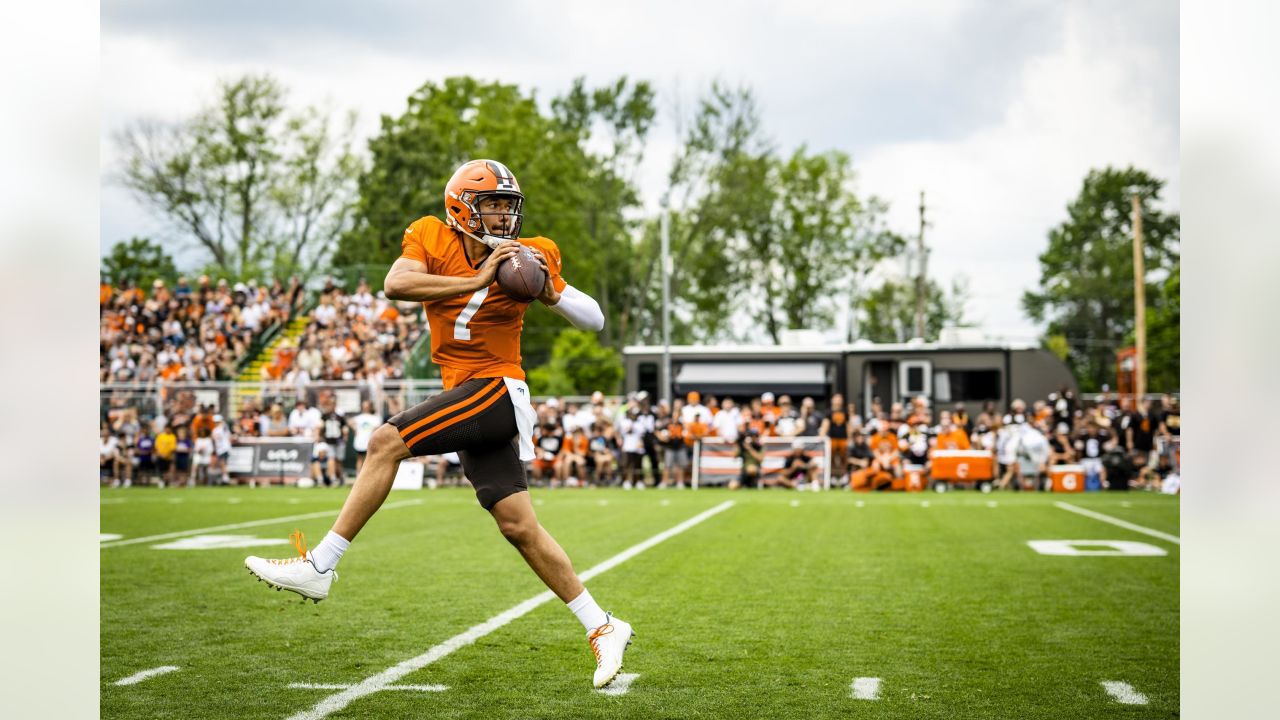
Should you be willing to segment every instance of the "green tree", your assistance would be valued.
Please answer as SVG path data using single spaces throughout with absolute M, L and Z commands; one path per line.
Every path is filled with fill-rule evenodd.
M 357 163 L 351 151 L 354 123 L 349 119 L 344 130 L 333 132 L 326 115 L 310 107 L 297 114 L 288 112 L 285 87 L 269 76 L 248 76 L 219 84 L 216 102 L 185 121 L 171 124 L 143 121 L 127 126 L 114 136 L 123 158 L 116 177 L 141 202 L 210 254 L 213 264 L 229 277 L 247 277 L 266 272 L 307 274 L 332 248 L 332 243 L 344 226 Z
M 1162 212 L 1156 208 L 1165 181 L 1132 167 L 1121 170 L 1112 168 L 1090 171 L 1078 196 L 1067 208 L 1068 218 L 1049 232 L 1049 247 L 1040 255 L 1041 273 L 1039 291 L 1027 291 L 1022 298 L 1025 311 L 1037 322 L 1047 321 L 1046 336 L 1062 335 L 1071 347 L 1067 360 L 1083 391 L 1098 391 L 1102 384 L 1114 382 L 1114 353 L 1132 333 L 1134 321 L 1131 196 L 1138 195 L 1143 218 L 1145 271 L 1158 277 L 1170 272 L 1178 261 L 1180 226 L 1179 214 Z M 1147 298 L 1156 296 L 1158 288 L 1148 280 Z
M 551 351 L 550 359 L 546 364 L 529 371 L 528 378 L 531 393 L 535 395 L 576 395 L 589 394 L 597 390 L 612 394 L 619 390 L 624 371 L 620 355 L 617 350 L 600 345 L 596 334 L 571 328 L 564 328 L 558 335 Z
M 862 299 L 859 309 L 860 337 L 879 343 L 905 342 L 915 334 L 915 281 L 905 280 L 900 282 L 886 281 Z M 925 341 L 936 341 L 944 327 L 964 324 L 963 309 L 968 299 L 967 285 L 963 279 L 955 280 L 948 292 L 932 278 L 926 280 L 925 303 Z
M 172 286 L 178 275 L 173 259 L 166 252 L 163 247 L 146 238 L 134 237 L 128 240 L 116 243 L 107 256 L 102 259 L 101 275 L 104 281 L 118 286 L 127 281 L 135 286 L 148 287 L 157 279 L 163 279 Z
M 854 190 L 855 173 L 850 156 L 840 152 L 811 153 L 803 146 L 786 157 L 780 156 L 763 132 L 753 94 L 746 88 L 730 89 L 716 82 L 701 100 L 675 160 L 671 176 L 673 277 L 674 333 L 679 340 L 712 340 L 745 335 L 731 326 L 737 314 L 744 313 L 777 344 L 784 329 L 828 326 L 839 307 L 848 302 L 854 281 L 882 259 L 899 252 L 902 241 L 883 228 L 884 203 L 873 197 L 860 197 Z
M 628 303 L 632 273 L 641 262 L 631 251 L 633 224 L 625 214 L 638 206 L 638 195 L 629 180 L 653 118 L 652 92 L 646 83 L 623 80 L 592 91 L 579 79 L 565 96 L 552 100 L 549 114 L 542 111 L 535 97 L 512 85 L 457 76 L 440 84 L 426 83 L 409 97 L 407 110 L 398 117 L 383 116 L 381 132 L 368 143 L 373 163 L 359 178 L 354 224 L 343 237 L 333 261 L 336 266 L 363 264 L 371 275 L 384 272 L 399 254 L 404 227 L 424 214 L 443 218 L 443 186 L 459 165 L 478 156 L 499 159 L 515 172 L 526 198 L 523 235 L 551 237 L 561 248 L 567 281 L 598 297 L 611 332 Z M 545 362 L 564 320 L 535 304 L 525 318 L 524 352 L 531 365 Z M 608 149 L 597 153 L 587 149 L 598 144 Z
M 1160 291 L 1153 297 L 1147 296 L 1147 387 L 1150 392 L 1177 392 L 1180 388 L 1180 261 L 1160 286 Z

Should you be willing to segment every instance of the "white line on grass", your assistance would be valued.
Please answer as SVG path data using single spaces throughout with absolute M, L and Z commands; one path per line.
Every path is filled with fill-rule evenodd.
M 616 677 L 607 687 L 596 690 L 600 694 L 612 696 L 619 696 L 624 695 L 628 692 L 633 681 L 639 677 L 639 674 L 633 673 L 620 673 Z
M 1103 681 L 1101 683 L 1108 694 L 1121 704 L 1136 705 L 1146 705 L 1148 701 L 1147 697 L 1135 689 L 1128 683 L 1120 681 Z
M 437 684 L 429 684 L 425 685 L 390 685 L 382 689 L 392 691 L 442 692 L 448 691 L 449 686 Z M 354 686 L 350 684 L 328 683 L 291 683 L 288 687 L 292 689 L 333 690 L 345 690 Z
M 324 699 L 313 708 L 293 715 L 289 720 L 317 720 L 339 711 L 357 699 L 388 688 L 391 684 L 411 673 L 439 660 L 514 621 L 555 597 L 551 591 L 547 590 L 526 600 L 491 618 L 435 646 L 418 656 L 404 661 Z M 608 559 L 580 574 L 581 581 L 585 582 L 632 558 L 650 548 L 734 506 L 734 501 L 725 501 Z
M 869 677 L 858 677 L 853 680 L 851 684 L 852 696 L 854 699 L 865 700 L 878 700 L 881 682 L 881 678 Z
M 179 670 L 179 666 L 160 666 L 160 667 L 144 670 L 122 679 L 118 680 L 115 684 L 119 686 L 125 686 L 139 683 L 149 678 Z
M 100 548 L 108 548 L 200 534 L 204 534 L 218 531 L 284 523 L 293 521 L 338 515 L 339 509 L 298 515 L 286 516 L 218 526 L 202 528 L 134 538 L 113 542 L 101 543 Z M 424 500 L 418 499 L 390 503 L 383 505 L 381 509 L 386 509 L 421 504 Z
M 1138 525 L 1100 513 L 1059 501 L 1054 504 L 1062 509 L 1137 532 L 1161 539 L 1180 545 L 1180 539 L 1175 536 Z

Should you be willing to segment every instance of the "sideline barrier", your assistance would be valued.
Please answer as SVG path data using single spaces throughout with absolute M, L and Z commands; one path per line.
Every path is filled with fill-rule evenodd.
M 802 436 L 789 438 L 778 437 L 760 438 L 765 453 L 761 468 L 761 479 L 767 477 L 782 478 L 786 469 L 786 458 L 790 455 L 794 443 L 801 442 L 806 455 L 815 466 L 824 490 L 830 490 L 830 438 L 817 436 Z M 721 438 L 708 437 L 698 441 L 694 447 L 692 487 L 696 489 L 701 485 L 721 485 L 741 476 L 742 462 L 738 455 L 738 444 Z

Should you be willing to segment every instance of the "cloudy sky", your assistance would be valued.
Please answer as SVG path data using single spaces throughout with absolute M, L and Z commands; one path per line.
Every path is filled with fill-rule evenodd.
M 290 87 L 293 101 L 359 111 L 363 135 L 375 132 L 379 115 L 402 113 L 407 96 L 424 82 L 462 74 L 520 84 L 548 100 L 580 76 L 601 84 L 623 74 L 655 83 L 661 109 L 639 180 L 648 204 L 655 205 L 676 144 L 673 119 L 678 102 L 687 106 L 714 79 L 751 86 L 757 94 L 767 132 L 780 148 L 844 149 L 860 170 L 859 189 L 889 201 L 891 226 L 904 233 L 915 233 L 919 191 L 927 192 L 931 275 L 945 282 L 960 274 L 969 280 L 972 300 L 966 316 L 994 336 L 1032 341 L 1040 330 L 1021 313 L 1020 294 L 1038 282 L 1037 256 L 1090 167 L 1135 165 L 1167 180 L 1165 207 L 1179 209 L 1179 10 L 1175 0 L 1107 2 L 1016 0 L 927 0 L 833 3 L 819 0 L 607 3 L 582 1 L 455 3 L 370 0 L 358 4 L 338 1 L 174 3 L 157 0 L 103 0 L 101 7 L 102 177 L 101 248 L 131 236 L 173 237 L 167 227 L 140 208 L 109 179 L 115 159 L 110 134 L 136 118 L 179 119 L 210 100 L 217 79 L 267 70 Z

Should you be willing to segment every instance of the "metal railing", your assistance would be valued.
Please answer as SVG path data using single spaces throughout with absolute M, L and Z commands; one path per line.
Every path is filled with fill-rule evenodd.
M 159 382 L 146 384 L 112 383 L 100 385 L 100 419 L 105 420 L 124 409 L 134 408 L 142 419 L 152 418 L 160 414 L 170 417 L 180 414 L 192 414 L 201 406 L 212 405 L 215 412 L 231 418 L 237 416 L 250 403 L 260 411 L 278 403 L 288 411 L 300 399 L 315 407 L 322 399 L 333 398 L 338 410 L 348 414 L 359 413 L 362 401 L 372 401 L 377 411 L 389 416 L 421 402 L 443 389 L 440 379 L 397 379 L 378 383 L 366 381 L 319 381 L 298 385 L 282 381 L 256 382 Z

